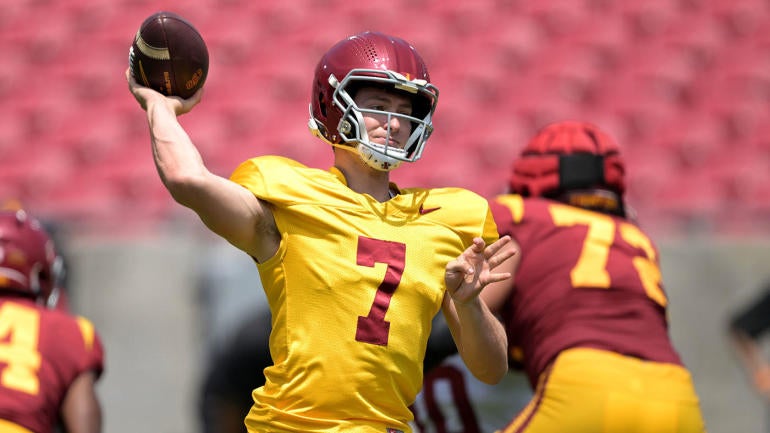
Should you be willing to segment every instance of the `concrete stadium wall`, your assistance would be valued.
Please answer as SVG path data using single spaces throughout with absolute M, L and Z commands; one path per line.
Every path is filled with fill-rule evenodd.
M 247 258 L 233 248 L 193 231 L 192 234 L 179 233 L 165 237 L 123 241 L 72 239 L 69 244 L 74 310 L 93 320 L 103 339 L 107 356 L 107 370 L 98 388 L 103 403 L 105 431 L 112 433 L 151 431 L 166 433 L 186 433 L 199 431 L 197 395 L 209 337 L 218 333 L 206 327 L 222 328 L 204 315 L 218 300 L 202 296 L 198 286 L 204 258 L 215 256 L 220 267 L 232 259 L 249 278 L 256 276 Z M 770 275 L 770 240 L 748 242 L 723 242 L 698 239 L 668 240 L 660 244 L 664 280 L 670 299 L 670 317 L 672 338 L 693 374 L 710 433 L 769 432 L 765 406 L 752 391 L 732 352 L 726 337 L 725 325 L 730 314 L 756 296 L 761 282 Z M 233 304 L 220 303 L 218 316 L 226 318 Z M 208 309 L 200 301 L 206 300 Z
M 106 353 L 106 371 L 99 385 L 99 393 L 103 406 L 104 432 L 125 433 L 140 431 L 166 433 L 185 433 L 198 431 L 196 403 L 201 365 L 202 330 L 198 319 L 200 315 L 196 298 L 198 243 L 187 236 L 176 239 L 149 239 L 133 242 L 73 242 L 69 249 L 73 294 L 73 310 L 91 319 L 101 335 Z
M 721 242 L 698 240 L 684 240 L 661 244 L 662 273 L 670 301 L 671 334 L 675 344 L 691 372 L 700 395 L 709 433 L 756 432 L 770 432 L 767 407 L 752 390 L 727 338 L 726 326 L 731 314 L 753 301 L 760 292 L 761 286 L 770 276 L 770 241 Z

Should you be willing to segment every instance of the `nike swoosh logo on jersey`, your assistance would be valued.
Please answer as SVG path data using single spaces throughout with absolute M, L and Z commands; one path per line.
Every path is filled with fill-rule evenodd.
M 420 215 L 424 215 L 429 213 L 440 209 L 441 207 L 428 208 L 426 209 L 421 205 L 420 204 L 419 213 Z

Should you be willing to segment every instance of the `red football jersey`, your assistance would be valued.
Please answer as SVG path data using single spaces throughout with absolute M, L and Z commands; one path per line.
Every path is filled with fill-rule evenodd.
M 589 347 L 607 350 L 646 360 L 682 365 L 681 359 L 669 340 L 666 308 L 667 300 L 661 281 L 657 248 L 637 225 L 623 218 L 586 210 L 543 198 L 526 198 L 516 195 L 502 195 L 493 200 L 492 209 L 500 236 L 508 234 L 520 244 L 520 263 L 514 278 L 514 286 L 503 314 L 510 346 L 521 348 L 524 367 L 533 386 L 542 372 L 560 351 L 573 347 Z
M 60 406 L 67 389 L 75 378 L 82 373 L 91 370 L 100 375 L 103 369 L 103 348 L 99 337 L 90 321 L 59 310 L 51 310 L 23 298 L 2 298 L 0 302 L 0 419 L 7 420 L 36 432 L 52 431 L 58 418 Z

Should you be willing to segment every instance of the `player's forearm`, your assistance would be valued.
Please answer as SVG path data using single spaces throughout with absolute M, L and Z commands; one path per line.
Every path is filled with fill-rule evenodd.
M 455 308 L 460 325 L 460 332 L 458 344 L 459 351 L 465 363 L 477 379 L 489 384 L 498 383 L 504 376 L 508 369 L 507 358 L 507 340 L 504 328 L 500 322 L 489 310 L 482 300 L 477 298 L 475 302 L 464 304 L 455 304 Z
M 96 395 L 94 388 L 97 378 L 96 372 L 88 371 L 77 376 L 70 385 L 61 404 L 60 415 L 63 429 L 69 433 L 100 433 L 102 430 L 102 412 L 101 405 Z
M 163 183 L 175 199 L 182 204 L 189 205 L 187 197 L 194 195 L 195 185 L 200 184 L 207 174 L 207 170 L 197 149 L 186 132 L 179 123 L 173 109 L 161 99 L 148 103 L 147 113 L 151 139 L 153 156 L 158 172 Z

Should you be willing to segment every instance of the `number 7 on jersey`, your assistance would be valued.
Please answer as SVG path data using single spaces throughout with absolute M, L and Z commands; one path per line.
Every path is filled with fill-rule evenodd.
M 390 322 L 385 320 L 385 315 L 389 307 L 391 299 L 402 278 L 405 264 L 405 255 L 406 245 L 401 243 L 368 238 L 360 236 L 358 240 L 357 255 L 357 265 L 372 267 L 378 262 L 387 264 L 387 269 L 383 280 L 377 289 L 373 303 L 367 316 L 359 316 L 356 331 L 356 341 L 385 346 L 388 342 Z

